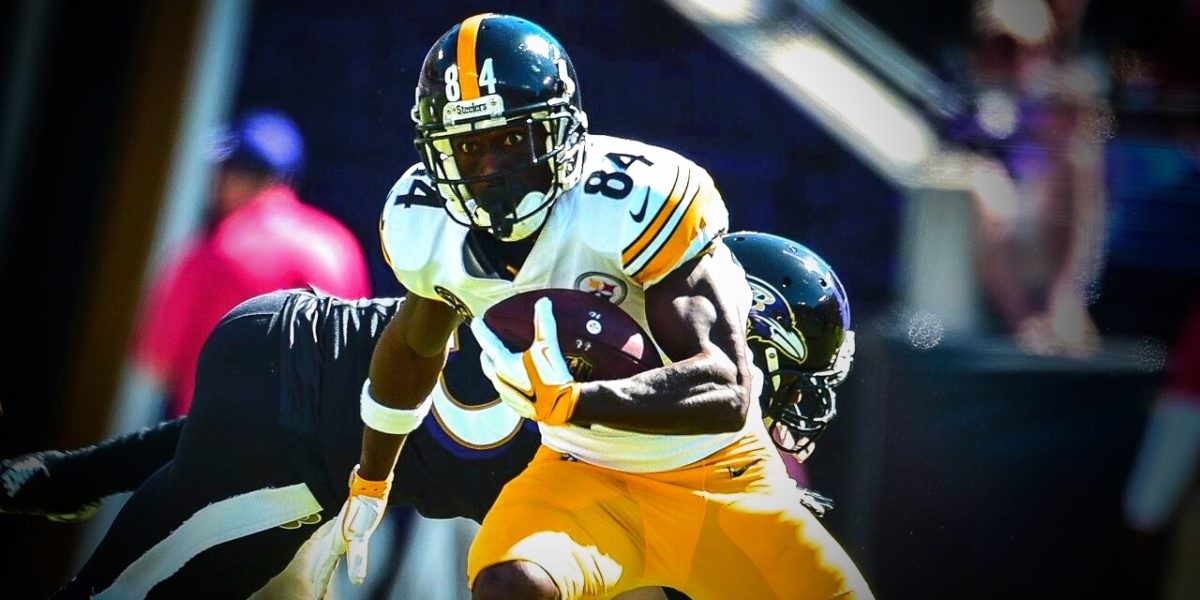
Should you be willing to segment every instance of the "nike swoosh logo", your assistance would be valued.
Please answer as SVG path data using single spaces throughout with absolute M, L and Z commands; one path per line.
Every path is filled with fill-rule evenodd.
M 632 212 L 630 213 L 634 221 L 640 223 L 645 217 L 649 197 L 650 193 L 650 189 L 648 188 L 640 208 L 637 212 Z
M 530 390 L 528 391 L 516 386 L 502 378 L 498 378 L 502 383 L 528 400 L 529 402 L 534 403 L 536 399 L 536 394 L 534 390 Z
M 740 476 L 746 472 L 750 467 L 759 462 L 762 459 L 757 459 L 737 469 L 731 467 L 727 467 L 731 478 L 735 478 Z

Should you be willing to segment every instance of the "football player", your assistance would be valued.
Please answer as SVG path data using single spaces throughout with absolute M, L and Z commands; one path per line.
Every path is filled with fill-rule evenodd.
M 475 539 L 468 558 L 468 575 L 475 598 L 602 598 L 645 585 L 674 587 L 694 597 L 870 597 L 868 586 L 845 551 L 805 508 L 761 420 L 756 398 L 764 381 L 748 350 L 744 325 L 754 298 L 722 237 L 727 227 L 727 211 L 708 172 L 675 152 L 635 141 L 589 134 L 574 68 L 560 43 L 539 25 L 514 16 L 481 13 L 456 24 L 435 42 L 421 68 L 412 112 L 420 161 L 402 176 L 387 197 L 380 224 L 385 257 L 410 296 L 379 339 L 362 392 L 364 430 L 360 463 L 351 471 L 348 501 L 339 516 L 352 581 L 364 578 L 370 537 L 387 507 L 394 467 L 407 436 L 423 422 L 445 358 L 446 340 L 467 320 L 482 348 L 481 363 L 505 404 L 539 424 L 543 443 L 527 469 L 505 486 Z M 533 344 L 525 352 L 509 352 L 478 316 L 503 299 L 537 288 L 600 290 L 650 332 L 667 365 L 621 380 L 575 381 L 556 341 L 552 305 L 544 298 L 535 307 Z
M 259 296 L 231 310 L 206 341 L 199 361 L 195 402 L 189 416 L 98 447 L 72 453 L 36 454 L 5 461 L 0 471 L 5 487 L 0 505 L 6 512 L 27 512 L 65 519 L 82 517 L 103 494 L 128 489 L 153 472 L 129 499 L 89 560 L 56 597 L 247 597 L 283 570 L 318 524 L 335 516 L 344 499 L 345 474 L 355 464 L 362 427 L 356 397 L 377 338 L 404 300 L 393 298 L 347 301 L 304 289 Z M 431 393 L 432 418 L 412 434 L 412 445 L 397 466 L 398 478 L 391 502 L 408 505 L 430 518 L 467 517 L 480 522 L 502 486 L 523 468 L 538 445 L 538 434 L 527 422 L 498 402 L 490 384 L 479 372 L 476 343 L 466 329 L 448 342 L 448 357 L 439 388 Z M 333 571 L 331 562 L 315 564 L 316 569 Z M 328 573 L 312 577 L 327 582 Z
M 764 375 L 764 387 L 760 399 L 764 423 L 779 450 L 799 463 L 807 460 L 815 449 L 817 440 L 836 415 L 836 388 L 848 376 L 855 352 L 855 335 L 850 326 L 850 306 L 844 287 L 835 272 L 825 260 L 803 245 L 785 238 L 761 232 L 735 232 L 723 240 L 744 270 L 753 295 L 747 327 L 747 342 L 755 364 Z
M 824 261 L 800 244 L 768 234 L 747 232 L 729 235 L 727 243 L 747 272 L 755 297 L 748 324 L 750 350 L 767 377 L 761 400 L 764 415 L 781 450 L 808 457 L 816 437 L 834 416 L 834 388 L 847 376 L 853 355 L 853 333 L 849 328 L 849 305 L 839 280 Z M 223 344 L 224 364 L 259 365 L 254 378 L 300 390 L 298 403 L 324 406 L 317 420 L 330 444 L 305 449 L 302 454 L 324 456 L 325 474 L 312 465 L 295 480 L 322 487 L 330 474 L 346 469 L 358 447 L 357 405 L 342 393 L 367 373 L 370 347 L 399 304 L 393 299 L 347 302 L 300 290 L 264 296 L 236 310 L 219 329 L 221 336 L 264 338 L 267 343 Z M 412 435 L 398 469 L 391 505 L 415 505 L 424 515 L 445 517 L 458 516 L 481 520 L 504 482 L 527 465 L 537 446 L 536 431 L 502 404 L 495 404 L 496 392 L 477 370 L 478 349 L 469 335 L 453 343 L 429 419 Z M 56 521 L 87 519 L 103 496 L 135 489 L 174 457 L 186 416 L 93 447 L 67 452 L 40 452 L 0 461 L 0 512 L 41 515 Z M 255 573 L 228 591 L 245 592 L 258 586 L 291 556 L 312 527 L 305 527 L 306 535 L 288 535 L 286 541 L 239 563 L 239 571 Z M 247 394 L 231 404 L 230 419 L 276 398 Z M 91 586 L 100 590 L 123 564 L 91 568 Z M 330 380 L 323 386 L 304 385 L 293 378 L 307 375 L 306 364 Z M 248 490 L 260 474 L 231 467 L 218 476 L 243 479 Z M 195 571 L 188 589 L 204 592 L 213 573 Z M 312 574 L 316 587 L 325 588 L 333 563 L 325 562 L 325 572 Z M 337 508 L 327 492 L 319 502 L 326 514 Z M 201 376 L 203 390 L 210 376 L 225 376 L 206 367 Z M 274 384 L 262 382 L 241 388 L 252 392 Z M 197 435 L 224 435 L 220 430 L 201 429 Z M 207 502 L 220 502 L 227 498 L 210 494 Z M 255 354 L 279 355 L 278 363 Z M 258 560 L 267 565 L 260 570 L 249 564 Z M 282 421 L 260 432 L 285 426 Z M 186 570 L 168 578 L 188 576 Z M 274 363 L 288 367 L 272 371 Z M 334 436 L 335 426 L 345 430 Z

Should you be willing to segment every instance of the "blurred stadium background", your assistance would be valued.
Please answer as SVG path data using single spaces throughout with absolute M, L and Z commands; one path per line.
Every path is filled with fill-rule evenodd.
M 1139 547 L 1121 523 L 1121 494 L 1164 363 L 1200 279 L 1200 85 L 1193 60 L 1200 55 L 1200 6 L 1191 0 L 1144 3 L 1091 0 L 1081 26 L 1087 50 L 1103 64 L 1113 125 L 1103 134 L 1107 198 L 1104 264 L 1087 300 L 1105 344 L 1090 360 L 1029 355 L 993 330 L 971 258 L 976 242 L 964 174 L 977 150 L 955 142 L 951 125 L 972 109 L 961 85 L 961 49 L 969 44 L 972 3 L 865 0 L 508 1 L 436 3 L 196 0 L 91 2 L 23 0 L 1 8 L 0 282 L 5 346 L 0 455 L 92 443 L 140 418 L 121 403 L 125 352 L 143 283 L 201 216 L 208 182 L 202 151 L 208 132 L 237 111 L 271 105 L 292 114 L 306 136 L 309 153 L 301 197 L 347 222 L 368 252 L 373 288 L 379 296 L 401 293 L 377 250 L 376 219 L 392 181 L 416 159 L 408 113 L 419 66 L 429 45 L 451 24 L 478 11 L 510 12 L 542 23 L 572 52 L 592 130 L 672 147 L 708 169 L 722 189 L 737 229 L 759 229 L 801 240 L 835 266 L 851 296 L 859 347 L 855 371 L 841 393 L 840 415 L 810 464 L 813 486 L 838 502 L 826 523 L 857 559 L 880 597 L 1156 597 L 1160 546 Z M 83 528 L 0 516 L 0 597 L 43 597 L 66 578 Z

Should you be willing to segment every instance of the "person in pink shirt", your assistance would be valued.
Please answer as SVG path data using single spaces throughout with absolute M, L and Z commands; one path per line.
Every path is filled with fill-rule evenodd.
M 370 296 L 366 262 L 358 241 L 346 227 L 331 216 L 301 201 L 292 186 L 304 163 L 304 146 L 300 133 L 290 118 L 276 111 L 255 111 L 242 116 L 217 145 L 213 155 L 216 171 L 211 219 L 201 234 L 180 251 L 149 289 L 135 332 L 133 355 L 138 369 L 149 376 L 167 397 L 166 415 L 172 417 L 186 414 L 191 404 L 197 360 L 204 340 L 226 313 L 244 300 L 278 289 L 313 286 L 329 294 L 350 299 Z

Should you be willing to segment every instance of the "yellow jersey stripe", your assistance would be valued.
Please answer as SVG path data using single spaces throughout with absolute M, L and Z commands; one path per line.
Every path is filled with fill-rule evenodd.
M 650 223 L 635 240 L 628 245 L 622 252 L 622 261 L 625 268 L 629 267 L 657 236 L 670 218 L 691 181 L 691 168 L 687 173 L 687 177 L 680 187 L 680 170 L 677 166 L 677 174 L 671 190 L 663 204 L 655 214 Z
M 703 227 L 703 218 L 707 204 L 716 194 L 715 188 L 711 185 L 700 185 L 683 209 L 684 213 L 656 254 L 649 259 L 638 271 L 631 275 L 634 280 L 643 284 L 648 281 L 655 281 L 677 265 Z
M 461 24 L 457 41 L 457 61 L 461 94 L 461 100 L 472 100 L 480 97 L 480 92 L 478 80 L 478 70 L 476 62 L 476 48 L 477 38 L 481 23 L 491 13 L 483 13 L 468 18 Z

